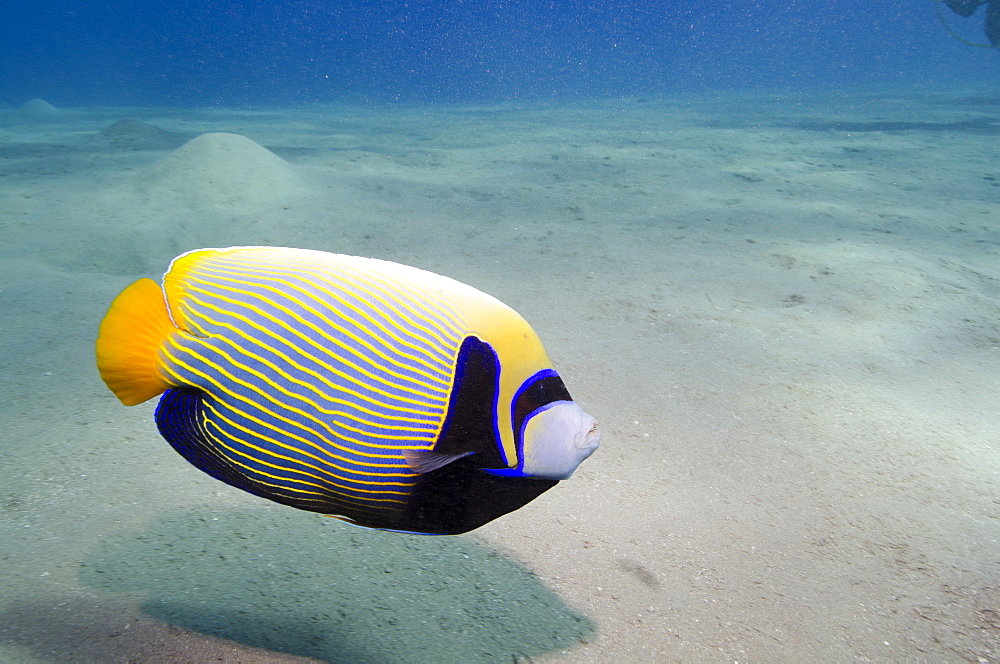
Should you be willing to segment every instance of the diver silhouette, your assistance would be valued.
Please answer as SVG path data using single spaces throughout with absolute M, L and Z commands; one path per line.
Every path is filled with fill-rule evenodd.
M 993 48 L 1000 48 L 1000 0 L 943 0 L 943 3 L 955 13 L 963 17 L 970 17 L 980 6 L 985 5 L 984 31 L 986 36 Z

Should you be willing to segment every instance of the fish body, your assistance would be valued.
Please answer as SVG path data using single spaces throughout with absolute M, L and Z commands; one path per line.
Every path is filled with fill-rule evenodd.
M 306 250 L 266 247 L 195 250 L 175 258 L 160 285 L 148 279 L 136 282 L 116 298 L 102 324 L 97 343 L 97 364 L 108 387 L 128 406 L 162 394 L 155 417 L 162 436 L 192 464 L 221 481 L 270 500 L 373 528 L 432 534 L 463 533 L 524 505 L 573 472 L 600 444 L 596 421 L 573 401 L 535 333 L 521 316 L 491 296 L 449 278 L 392 262 Z

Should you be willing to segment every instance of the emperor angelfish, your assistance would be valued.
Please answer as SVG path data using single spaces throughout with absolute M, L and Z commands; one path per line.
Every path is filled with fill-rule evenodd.
M 136 405 L 162 393 L 155 416 L 160 434 L 189 462 L 213 477 L 252 494 L 304 510 L 326 514 L 363 527 L 427 534 L 455 534 L 468 531 L 521 507 L 571 474 L 599 445 L 597 422 L 573 401 L 534 331 L 520 315 L 493 297 L 447 277 L 387 261 L 290 248 L 234 247 L 190 251 L 173 260 L 160 286 L 150 279 L 137 280 L 116 298 L 102 322 L 96 346 L 98 367 L 105 383 L 125 405 Z

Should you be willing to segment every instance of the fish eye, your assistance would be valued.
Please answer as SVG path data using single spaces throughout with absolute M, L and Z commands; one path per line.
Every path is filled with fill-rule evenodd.
M 525 422 L 537 411 L 556 401 L 573 401 L 562 380 L 554 370 L 549 369 L 538 373 L 527 380 L 521 388 L 514 400 L 513 413 L 513 428 L 515 432 L 515 436 L 520 437 Z M 518 440 L 519 446 L 522 441 Z

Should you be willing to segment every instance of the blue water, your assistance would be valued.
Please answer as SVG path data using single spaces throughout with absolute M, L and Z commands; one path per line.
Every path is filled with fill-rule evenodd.
M 14 105 L 39 96 L 56 105 L 208 105 L 296 104 L 344 98 L 378 101 L 467 101 L 667 94 L 694 90 L 902 85 L 991 85 L 1000 70 L 1000 54 L 959 43 L 941 26 L 934 0 L 751 2 L 719 1 L 571 0 L 383 1 L 200 2 L 167 0 L 128 2 L 8 0 L 0 26 L 0 99 Z M 969 40 L 982 42 L 982 15 L 964 19 L 944 11 L 953 28 Z

